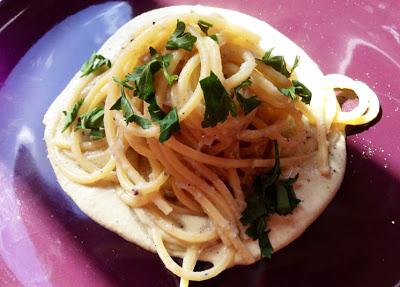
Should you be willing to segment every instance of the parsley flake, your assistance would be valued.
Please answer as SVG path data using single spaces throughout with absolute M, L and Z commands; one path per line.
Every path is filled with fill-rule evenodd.
M 72 111 L 66 112 L 68 111 L 63 111 L 63 113 L 65 116 L 65 123 L 63 128 L 62 131 L 63 132 L 71 125 L 76 118 L 79 110 L 84 100 L 82 97 L 81 99 L 76 102 L 71 110 Z
M 296 100 L 298 95 L 300 97 L 302 102 L 309 105 L 312 97 L 312 92 L 303 84 L 297 80 L 293 80 L 292 82 L 292 86 L 288 88 L 279 88 L 279 91 L 284 95 L 291 98 L 292 100 Z
M 296 100 L 295 88 L 293 85 L 287 88 L 279 88 L 279 90 L 283 95 L 292 99 L 292 100 Z
M 300 58 L 301 57 L 297 56 L 296 55 L 294 63 L 291 69 L 290 74 L 292 75 L 295 69 L 296 69 L 300 62 Z
M 166 48 L 170 50 L 175 50 L 180 48 L 184 49 L 188 51 L 192 51 L 194 43 L 197 41 L 197 38 L 188 32 L 185 32 L 186 26 L 184 22 L 177 20 L 177 25 L 175 30 L 170 37 L 166 44 Z
M 218 43 L 218 39 L 216 34 L 210 35 L 208 33 L 209 28 L 213 27 L 213 24 L 210 23 L 203 20 L 199 20 L 197 23 L 202 32 L 209 37 Z
M 100 68 L 105 66 L 109 68 L 111 67 L 111 61 L 103 56 L 94 52 L 93 52 L 90 58 L 81 66 L 80 70 L 82 73 L 81 77 L 83 77 L 87 75 L 100 69 Z
M 209 35 L 208 34 L 209 27 L 210 28 L 214 26 L 210 23 L 203 20 L 199 20 L 197 23 L 201 30 L 205 35 Z
M 152 57 L 150 61 L 143 65 L 136 67 L 133 72 L 126 75 L 125 79 L 119 82 L 121 84 L 128 88 L 131 88 L 126 86 L 128 82 L 134 82 L 136 87 L 134 95 L 135 96 L 149 103 L 154 95 L 155 91 L 153 82 L 154 78 L 154 74 L 163 68 L 163 74 L 169 85 L 172 85 L 173 82 L 178 79 L 178 75 L 171 75 L 167 70 L 168 67 L 172 58 L 171 54 L 160 55 L 153 47 L 149 47 L 149 50 Z
M 253 240 L 258 240 L 260 251 L 262 257 L 271 258 L 273 250 L 268 234 L 269 230 L 267 226 L 267 220 L 272 214 L 285 215 L 290 214 L 297 206 L 300 201 L 296 196 L 293 185 L 298 178 L 298 173 L 294 178 L 282 179 L 279 178 L 281 172 L 278 145 L 276 141 L 274 141 L 274 153 L 275 163 L 273 168 L 267 173 L 256 177 L 253 184 L 253 192 L 246 197 L 247 208 L 242 213 L 241 219 L 242 224 L 248 225 L 246 232 Z
M 219 43 L 218 38 L 216 34 L 212 34 L 214 35 L 210 35 L 208 36 L 216 42 Z
M 150 120 L 134 114 L 133 110 L 125 94 L 124 87 L 134 91 L 134 96 L 143 100 L 149 104 L 148 110 L 152 120 L 157 122 L 160 126 L 160 132 L 159 141 L 164 142 L 169 139 L 172 134 L 180 130 L 179 120 L 177 112 L 175 108 L 168 113 L 165 113 L 157 103 L 153 81 L 154 79 L 154 74 L 161 69 L 163 70 L 163 74 L 169 85 L 172 85 L 173 82 L 178 79 L 178 75 L 170 75 L 167 69 L 173 56 L 170 54 L 160 55 L 154 47 L 149 47 L 151 58 L 149 62 L 137 67 L 122 80 L 115 78 L 113 80 L 121 86 L 121 96 L 113 106 L 111 109 L 122 110 L 126 121 L 128 123 L 133 121 L 145 129 L 149 128 L 151 124 Z M 132 82 L 136 85 L 134 87 L 128 84 Z
M 114 104 L 110 109 L 111 110 L 122 110 L 126 123 L 129 124 L 130 122 L 134 122 L 140 126 L 144 129 L 148 129 L 151 125 L 151 121 L 146 118 L 139 116 L 135 114 L 131 105 L 129 101 L 126 96 L 123 85 L 122 87 L 121 85 L 121 96 Z
M 261 102 L 256 96 L 252 96 L 248 98 L 245 98 L 240 92 L 241 89 L 248 87 L 252 84 L 251 80 L 249 78 L 244 81 L 238 86 L 234 88 L 234 90 L 237 99 L 244 112 L 245 115 L 249 114 L 251 111 L 258 107 L 261 103 Z
M 283 56 L 272 56 L 272 52 L 274 48 L 270 48 L 272 49 L 267 50 L 261 60 L 266 65 L 270 66 L 275 70 L 286 76 L 288 78 L 291 76 L 295 69 L 299 64 L 300 59 L 299 56 L 296 56 L 294 63 L 292 67 L 291 71 L 288 71 L 286 62 Z
M 298 96 L 301 97 L 301 101 L 302 101 L 306 104 L 310 104 L 311 99 L 312 97 L 312 93 L 305 85 L 300 82 L 296 80 L 293 80 L 292 82 L 295 88 L 295 91 Z
M 170 112 L 165 115 L 162 119 L 157 120 L 160 126 L 160 132 L 159 141 L 162 143 L 169 139 L 172 134 L 178 132 L 180 129 L 180 127 L 178 115 L 176 108 L 173 108 Z
M 178 79 L 178 75 L 170 75 L 167 69 L 169 66 L 172 59 L 172 54 L 169 54 L 161 55 L 152 47 L 150 47 L 150 52 L 153 57 L 153 58 L 157 60 L 161 66 L 162 70 L 163 68 L 163 73 L 164 77 L 167 81 L 168 85 L 172 85 L 174 81 L 175 81 Z
M 104 126 L 104 107 L 97 107 L 80 116 L 79 121 L 78 119 L 77 129 L 86 130 L 90 131 L 90 134 L 92 138 L 96 139 L 100 139 L 105 137 Z
M 116 77 L 113 77 L 113 81 L 126 88 L 130 90 L 135 90 L 135 87 L 128 84 L 129 82 L 129 80 L 125 79 L 122 80 Z
M 157 122 L 160 126 L 160 130 L 159 141 L 162 143 L 169 139 L 172 134 L 179 131 L 180 129 L 179 119 L 176 108 L 173 108 L 169 113 L 165 113 L 158 105 L 155 96 L 150 103 L 148 110 L 150 114 L 152 119 Z
M 217 124 L 225 121 L 230 112 L 232 116 L 237 116 L 237 110 L 233 100 L 220 81 L 216 75 L 211 71 L 210 76 L 200 80 L 200 84 L 203 91 L 206 109 L 205 108 L 204 118 L 201 124 L 203 128 L 212 127 L 216 126 Z

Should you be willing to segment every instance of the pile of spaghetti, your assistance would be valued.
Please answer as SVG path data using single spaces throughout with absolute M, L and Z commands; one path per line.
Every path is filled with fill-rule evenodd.
M 189 280 L 204 280 L 215 276 L 233 263 L 235 257 L 247 264 L 254 262 L 261 256 L 270 257 L 271 249 L 265 217 L 256 218 L 249 208 L 257 205 L 251 197 L 255 192 L 254 181 L 280 181 L 284 196 L 278 195 L 273 212 L 284 215 L 289 213 L 299 204 L 294 192 L 297 176 L 290 174 L 290 168 L 312 157 L 318 157 L 320 173 L 329 175 L 328 135 L 332 125 L 359 124 L 367 122 L 375 117 L 380 107 L 375 95 L 364 86 L 345 77 L 332 76 L 332 86 L 328 76 L 325 95 L 312 95 L 311 91 L 297 79 L 295 71 L 300 59 L 286 59 L 274 53 L 273 49 L 265 50 L 258 45 L 259 36 L 225 21 L 222 17 L 192 14 L 163 18 L 152 25 L 136 31 L 112 60 L 96 53 L 82 66 L 79 83 L 54 125 L 49 153 L 63 175 L 71 181 L 89 187 L 112 186 L 123 202 L 130 206 L 150 232 L 156 250 L 168 269 L 182 278 L 181 286 L 187 285 Z M 342 85 L 338 88 L 350 88 L 358 92 L 359 106 L 351 112 L 342 112 L 333 91 L 339 80 Z M 192 271 L 198 259 L 214 248 L 219 254 L 212 268 L 202 271 Z M 249 250 L 247 243 L 259 239 L 259 250 Z M 182 267 L 172 259 L 171 254 L 181 256 L 183 260 Z M 278 179 L 282 169 L 288 171 L 286 179 Z

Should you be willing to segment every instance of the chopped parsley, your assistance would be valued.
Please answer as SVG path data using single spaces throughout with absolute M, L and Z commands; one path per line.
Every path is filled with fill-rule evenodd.
M 241 223 L 248 226 L 246 232 L 253 240 L 258 240 L 261 254 L 262 257 L 271 258 L 273 249 L 268 236 L 269 230 L 267 226 L 267 220 L 272 214 L 285 215 L 290 214 L 297 206 L 300 201 L 296 196 L 293 187 L 294 182 L 298 179 L 298 173 L 294 178 L 280 179 L 279 178 L 281 172 L 278 145 L 276 141 L 274 141 L 274 153 L 275 163 L 273 168 L 267 173 L 256 177 L 253 184 L 253 193 L 252 193 L 246 197 L 247 208 L 242 212 Z
M 170 112 L 166 113 L 159 107 L 156 101 L 156 97 L 153 97 L 148 108 L 148 110 L 151 116 L 152 120 L 156 121 L 160 126 L 160 132 L 159 141 L 162 143 L 169 139 L 172 134 L 179 131 L 180 129 L 179 119 L 176 108 L 173 108 Z
M 65 116 L 65 123 L 63 128 L 62 131 L 63 132 L 71 125 L 76 118 L 78 113 L 79 109 L 83 103 L 84 99 L 82 98 L 76 102 L 71 110 L 72 111 L 66 112 L 68 111 L 63 111 L 63 113 Z
M 104 107 L 97 107 L 80 116 L 79 121 L 78 119 L 77 129 L 86 130 L 90 132 L 90 136 L 95 139 L 100 139 L 105 137 L 104 126 Z
M 136 67 L 132 73 L 127 74 L 124 80 L 113 79 L 118 83 L 131 90 L 135 89 L 134 97 L 135 96 L 147 102 L 150 102 L 155 93 L 153 81 L 154 79 L 154 74 L 163 68 L 163 74 L 169 85 L 172 85 L 173 82 L 178 79 L 178 75 L 170 75 L 167 70 L 167 66 L 168 67 L 172 58 L 171 54 L 160 55 L 153 47 L 150 47 L 149 50 L 152 57 L 150 61 L 143 65 Z M 128 82 L 132 82 L 135 83 L 135 88 L 129 85 Z
M 149 49 L 152 57 L 148 63 L 138 67 L 131 73 L 126 76 L 124 80 L 114 79 L 121 87 L 121 96 L 111 109 L 123 110 L 125 119 L 128 123 L 133 121 L 145 129 L 149 128 L 151 124 L 150 120 L 134 114 L 133 110 L 125 94 L 124 88 L 135 90 L 133 95 L 143 100 L 149 104 L 148 110 L 153 121 L 156 121 L 160 126 L 160 132 L 159 141 L 164 142 L 169 139 L 172 134 L 180 130 L 179 120 L 177 112 L 174 107 L 169 113 L 165 113 L 157 103 L 155 93 L 153 78 L 154 74 L 163 68 L 163 74 L 170 86 L 178 77 L 177 75 L 170 75 L 167 70 L 172 56 L 171 54 L 161 55 L 153 48 L 151 46 Z M 128 82 L 135 82 L 135 87 L 130 86 Z
M 129 82 L 129 80 L 127 79 L 122 80 L 116 77 L 113 77 L 113 81 L 126 88 L 130 90 L 135 90 L 135 86 L 132 86 L 128 84 Z
M 204 34 L 208 36 L 215 41 L 218 42 L 218 39 L 216 34 L 210 35 L 208 33 L 209 28 L 213 27 L 213 24 L 210 23 L 203 20 L 199 20 L 197 23 L 199 27 Z
M 162 118 L 157 120 L 160 126 L 160 132 L 159 141 L 162 143 L 169 139 L 172 134 L 178 132 L 180 129 L 180 127 L 178 115 L 176 108 L 174 108 Z
M 288 88 L 279 88 L 279 91 L 284 95 L 287 97 L 291 98 L 292 100 L 296 100 L 295 88 L 294 85 L 293 85 Z
M 290 72 L 291 76 L 292 75 L 295 69 L 296 69 L 300 62 L 300 58 L 301 57 L 297 56 L 296 55 L 294 63 Z
M 266 65 L 270 66 L 275 70 L 279 72 L 289 78 L 294 71 L 297 66 L 298 66 L 300 58 L 297 55 L 296 57 L 293 65 L 291 71 L 288 71 L 286 62 L 283 56 L 272 56 L 273 47 L 272 49 L 267 50 L 261 60 Z
M 82 73 L 81 77 L 83 77 L 87 75 L 100 69 L 100 68 L 105 66 L 109 68 L 111 67 L 111 61 L 103 56 L 94 52 L 93 52 L 90 58 L 81 66 L 80 70 Z
M 156 98 L 154 95 L 149 102 L 148 110 L 152 120 L 156 121 L 160 120 L 166 116 L 166 114 L 157 103 Z
M 192 51 L 194 43 L 197 41 L 197 38 L 188 32 L 185 32 L 186 26 L 184 22 L 177 20 L 177 25 L 175 30 L 170 37 L 166 44 L 166 48 L 170 50 L 175 50 L 180 48 L 184 49 L 188 51 Z
M 237 110 L 233 100 L 220 81 L 216 75 L 211 71 L 210 76 L 200 80 L 200 84 L 203 91 L 205 103 L 206 108 L 205 109 L 204 118 L 201 124 L 203 128 L 212 127 L 216 126 L 217 124 L 225 121 L 230 112 L 232 116 L 237 116 Z
M 172 59 L 172 54 L 169 54 L 161 55 L 152 47 L 150 47 L 150 52 L 154 59 L 156 59 L 160 64 L 163 71 L 164 78 L 167 80 L 168 84 L 168 85 L 172 85 L 174 81 L 178 80 L 178 76 L 169 74 L 168 70 L 167 69 L 169 66 Z
M 209 35 L 209 37 L 218 43 L 218 38 L 216 34 L 212 34 L 214 35 Z
M 121 110 L 123 111 L 123 115 L 127 124 L 131 123 L 129 122 L 134 122 L 140 126 L 144 129 L 148 129 L 151 125 L 151 121 L 146 118 L 139 116 L 135 114 L 131 105 L 125 94 L 124 88 L 121 84 L 121 96 L 114 104 L 110 109 L 111 110 Z
M 209 28 L 213 27 L 214 26 L 210 23 L 203 20 L 199 20 L 198 23 L 197 23 L 200 28 L 203 32 L 204 34 L 208 35 L 208 32 Z
M 143 100 L 147 102 L 149 101 L 151 97 L 155 94 L 155 91 L 153 83 L 153 74 L 157 72 L 161 67 L 159 61 L 153 58 L 149 62 L 141 66 L 136 67 L 133 73 L 128 74 L 125 79 L 132 82 L 135 82 L 136 89 L 134 93 L 134 96 L 138 97 Z
M 258 107 L 261 103 L 261 102 L 256 96 L 252 96 L 248 98 L 245 98 L 240 92 L 240 90 L 246 87 L 249 87 L 252 83 L 250 79 L 249 78 L 244 81 L 238 86 L 234 88 L 234 91 L 237 99 L 244 112 L 245 115 L 249 114 L 251 111 Z
M 311 99 L 312 97 L 312 93 L 305 85 L 300 82 L 296 80 L 293 80 L 292 82 L 295 89 L 296 94 L 301 97 L 301 101 L 302 101 L 306 104 L 310 104 Z
M 293 85 L 288 88 L 279 88 L 279 91 L 284 95 L 291 98 L 292 100 L 296 100 L 298 95 L 300 97 L 302 102 L 309 105 L 312 97 L 312 93 L 305 85 L 300 82 L 296 80 L 292 80 L 292 84 Z

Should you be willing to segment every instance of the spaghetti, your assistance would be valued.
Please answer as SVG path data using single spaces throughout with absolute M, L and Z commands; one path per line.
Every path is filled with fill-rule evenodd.
M 219 15 L 190 12 L 162 17 L 154 23 L 138 27 L 128 36 L 133 41 L 125 41 L 122 49 L 110 56 L 112 67 L 79 78 L 62 110 L 70 111 L 81 98 L 83 102 L 70 126 L 62 133 L 65 118 L 58 109 L 58 116 L 46 122 L 46 139 L 50 159 L 56 170 L 67 181 L 89 188 L 110 188 L 146 228 L 156 250 L 167 269 L 182 278 L 180 286 L 188 286 L 190 280 L 199 281 L 212 278 L 236 262 L 247 264 L 255 262 L 260 256 L 259 250 L 249 247 L 250 239 L 240 219 L 246 204 L 245 199 L 256 175 L 269 170 L 274 166 L 273 141 L 278 143 L 281 156 L 280 162 L 283 170 L 289 171 L 307 161 L 317 160 L 320 171 L 324 176 L 331 176 L 329 144 L 334 133 L 342 130 L 345 125 L 365 124 L 375 118 L 379 110 L 379 103 L 375 94 L 364 84 L 341 75 L 329 75 L 324 77 L 323 89 L 313 92 L 310 105 L 297 98 L 292 99 L 284 94 L 296 80 L 301 79 L 301 61 L 297 75 L 295 71 L 288 77 L 260 61 L 266 49 L 259 47 L 260 36 L 239 26 L 234 25 Z M 170 134 L 166 142 L 160 142 L 161 124 L 152 117 L 150 103 L 136 96 L 131 87 L 138 83 L 133 81 L 120 82 L 130 73 L 153 59 L 148 47 L 155 49 L 161 56 L 170 55 L 168 66 L 153 75 L 156 104 L 165 113 L 175 108 L 180 129 Z M 259 104 L 247 113 L 240 109 L 238 97 L 233 100 L 237 110 L 236 117 L 232 114 L 215 126 L 202 127 L 207 105 L 200 80 L 208 78 L 212 72 L 232 99 L 235 89 L 247 80 L 251 83 L 240 90 L 246 100 L 255 95 Z M 104 138 L 97 139 L 82 128 L 82 116 L 96 109 L 103 112 Z M 184 32 L 196 38 L 192 49 L 167 49 L 168 42 L 177 27 L 177 21 L 185 24 Z M 336 88 L 354 90 L 359 100 L 358 106 L 350 112 L 342 111 L 334 92 Z M 122 93 L 125 94 L 136 120 L 127 124 L 126 113 L 114 108 Z M 212 261 L 213 268 L 203 271 L 192 271 L 199 259 Z M 182 267 L 171 258 L 172 254 L 183 258 Z M 164 73 L 178 76 L 170 85 Z M 211 23 L 205 32 L 199 23 Z M 217 251 L 218 257 L 206 256 Z

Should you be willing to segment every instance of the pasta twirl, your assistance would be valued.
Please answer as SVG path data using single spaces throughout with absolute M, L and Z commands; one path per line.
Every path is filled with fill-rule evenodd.
M 200 6 L 177 6 L 151 11 L 135 18 L 122 27 L 98 51 L 112 63 L 110 68 L 103 64 L 97 71 L 83 77 L 78 73 L 45 114 L 45 136 L 49 157 L 61 186 L 88 216 L 132 242 L 157 253 L 168 269 L 182 278 L 181 286 L 187 286 L 190 280 L 201 281 L 213 277 L 232 265 L 253 263 L 262 255 L 256 242 L 248 234 L 241 218 L 255 177 L 276 167 L 274 145 L 279 146 L 281 177 L 288 179 L 299 173 L 294 192 L 302 203 L 288 216 L 273 215 L 268 219 L 269 238 L 274 251 L 284 247 L 301 234 L 323 210 L 334 196 L 343 177 L 345 164 L 345 148 L 343 127 L 347 124 L 363 124 L 375 118 L 379 110 L 379 103 L 375 94 L 364 84 L 339 75 L 323 76 L 317 65 L 297 46 L 266 23 L 234 11 Z M 221 115 L 209 115 L 219 122 L 205 127 L 205 117 L 210 108 L 206 93 L 206 79 L 220 83 L 219 89 L 227 92 L 224 99 L 230 106 L 226 117 L 221 120 Z M 353 89 L 359 97 L 359 106 L 349 113 L 341 110 L 334 93 L 335 88 Z M 280 72 L 266 51 L 274 47 L 273 53 L 282 54 L 289 64 Z M 79 99 L 84 99 L 68 129 L 62 132 L 66 120 L 61 111 L 71 111 Z M 193 271 L 198 260 L 210 261 L 214 267 L 205 271 Z M 184 258 L 181 267 L 171 256 Z M 192 47 L 187 47 L 190 37 L 196 37 Z M 180 22 L 186 27 L 179 32 Z M 140 85 L 149 85 L 142 91 Z M 232 24 L 231 18 L 241 25 Z

